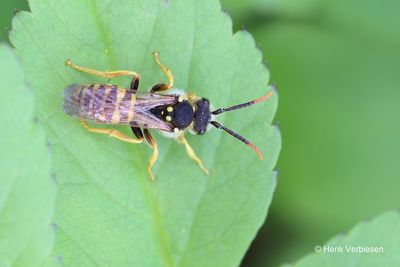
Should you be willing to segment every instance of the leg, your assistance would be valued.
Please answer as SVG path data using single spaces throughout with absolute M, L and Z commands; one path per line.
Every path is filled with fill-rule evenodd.
M 135 127 L 131 126 L 131 129 L 134 134 L 135 135 L 137 139 L 139 139 L 143 140 L 144 138 L 142 131 L 139 127 Z
M 139 78 L 140 80 L 139 76 L 134 76 L 131 82 L 130 87 L 131 91 L 135 92 L 133 93 L 136 94 L 137 88 L 138 90 L 139 82 Z
M 153 148 L 153 154 L 149 161 L 147 168 L 147 170 L 150 176 L 150 179 L 154 181 L 155 177 L 151 169 L 152 166 L 155 162 L 158 156 L 158 148 L 157 144 L 154 139 L 151 135 L 149 131 L 146 129 L 144 129 L 145 136 L 146 140 Z M 144 137 L 143 134 L 142 130 L 138 127 L 131 127 L 132 131 L 137 138 L 143 140 Z
M 142 138 L 137 139 L 127 136 L 123 133 L 117 130 L 113 129 L 107 129 L 95 128 L 91 128 L 85 121 L 81 120 L 81 123 L 84 128 L 91 132 L 103 134 L 106 134 L 112 137 L 119 139 L 119 140 L 131 143 L 136 144 L 142 143 L 144 139 Z
M 158 84 L 154 86 L 151 88 L 151 92 L 163 91 L 173 88 L 174 78 L 170 69 L 163 65 L 160 61 L 158 52 L 154 52 L 153 55 L 154 55 L 154 59 L 159 66 L 161 70 L 166 76 L 168 80 L 168 84 Z
M 207 175 L 209 175 L 209 171 L 205 168 L 202 162 L 198 157 L 192 148 L 189 144 L 183 134 L 182 136 L 178 137 L 178 141 L 185 146 L 186 150 L 187 153 L 189 157 L 197 163 L 203 172 Z
M 110 79 L 122 76 L 133 76 L 133 78 L 131 84 L 131 89 L 136 90 L 139 83 L 140 76 L 136 72 L 124 70 L 116 71 L 100 71 L 76 65 L 69 60 L 66 60 L 66 65 L 78 71 L 94 75 L 101 77 L 108 78 Z
M 147 141 L 152 147 L 153 149 L 153 153 L 149 160 L 147 167 L 147 170 L 150 175 L 151 180 L 154 180 L 155 178 L 155 177 L 152 171 L 152 167 L 156 161 L 159 155 L 158 146 L 155 140 L 152 136 L 148 129 L 144 129 L 144 134 Z
M 144 129 L 144 132 L 146 140 L 153 148 L 153 154 L 150 159 L 147 168 L 147 170 L 150 176 L 150 179 L 154 181 L 155 177 L 151 169 L 158 157 L 158 147 L 156 142 L 147 129 Z M 135 135 L 138 139 L 143 139 L 143 133 L 141 129 L 137 127 L 131 127 L 132 130 Z

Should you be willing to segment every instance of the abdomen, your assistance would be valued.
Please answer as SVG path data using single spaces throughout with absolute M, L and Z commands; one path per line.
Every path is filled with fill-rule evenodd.
M 97 123 L 114 124 L 128 124 L 133 120 L 134 114 L 134 107 L 136 99 L 135 95 L 131 90 L 127 90 L 118 86 L 109 84 L 72 84 L 64 90 L 63 109 L 65 113 L 71 116 L 86 120 L 90 120 Z

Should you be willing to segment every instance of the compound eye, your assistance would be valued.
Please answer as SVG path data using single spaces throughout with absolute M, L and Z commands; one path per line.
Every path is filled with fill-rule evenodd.
M 183 129 L 188 127 L 192 122 L 194 117 L 194 113 L 191 105 L 187 102 L 183 102 L 176 105 L 175 106 L 173 110 L 172 117 L 172 123 L 179 129 Z

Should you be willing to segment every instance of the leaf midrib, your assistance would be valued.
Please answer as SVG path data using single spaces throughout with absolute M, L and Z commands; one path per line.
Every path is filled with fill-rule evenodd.
M 159 210 L 159 206 L 155 196 L 152 189 L 148 187 L 147 175 L 147 172 L 144 167 L 142 167 L 141 170 L 142 174 L 140 178 L 140 183 L 145 193 L 146 199 L 148 201 L 150 209 L 153 215 L 155 231 L 159 235 L 155 234 L 154 237 L 158 236 L 157 240 L 160 244 L 164 258 L 164 263 L 171 267 L 173 266 L 171 255 L 171 250 L 169 244 L 165 238 L 165 234 L 163 230 L 161 217 Z M 101 20 L 101 17 L 98 11 L 95 0 L 89 0 L 92 4 L 94 19 L 95 23 L 100 34 L 100 36 L 104 36 L 102 40 L 110 56 L 108 58 L 108 65 L 112 69 L 116 68 L 116 60 L 114 52 L 112 48 L 109 35 L 104 24 Z M 159 11 L 159 6 L 158 6 L 149 41 L 153 40 L 154 30 L 158 16 L 157 15 Z M 144 156 L 138 157 L 141 162 L 140 166 L 144 166 L 146 165 L 143 161 Z M 140 155 L 138 147 L 134 146 L 136 151 L 136 155 Z

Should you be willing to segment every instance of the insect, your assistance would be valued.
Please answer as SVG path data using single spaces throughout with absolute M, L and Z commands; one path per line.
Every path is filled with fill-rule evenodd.
M 185 131 L 195 135 L 201 135 L 207 132 L 212 126 L 225 131 L 245 144 L 257 153 L 258 157 L 262 159 L 262 153 L 255 145 L 243 137 L 214 120 L 214 117 L 225 112 L 240 109 L 266 100 L 274 94 L 272 90 L 265 95 L 252 101 L 226 108 L 222 108 L 211 111 L 212 107 L 208 99 L 199 97 L 192 93 L 187 93 L 173 87 L 174 79 L 172 72 L 160 62 L 158 52 L 153 52 L 154 59 L 169 82 L 154 85 L 149 92 L 138 91 L 140 77 L 138 73 L 126 70 L 116 71 L 100 71 L 76 65 L 69 60 L 66 61 L 66 65 L 78 71 L 110 79 L 121 76 L 133 76 L 129 89 L 124 88 L 114 84 L 88 83 L 73 84 L 64 89 L 62 106 L 65 113 L 79 119 L 84 128 L 93 133 L 105 134 L 111 137 L 133 144 L 138 144 L 146 141 L 154 150 L 148 162 L 147 171 L 153 181 L 155 177 L 152 171 L 152 167 L 158 158 L 159 152 L 157 144 L 149 129 L 157 130 L 167 137 L 174 138 L 185 147 L 188 156 L 197 163 L 206 175 L 210 174 L 185 137 Z M 88 122 L 99 124 L 118 125 L 129 125 L 136 138 L 131 137 L 115 129 L 96 128 L 89 126 Z

